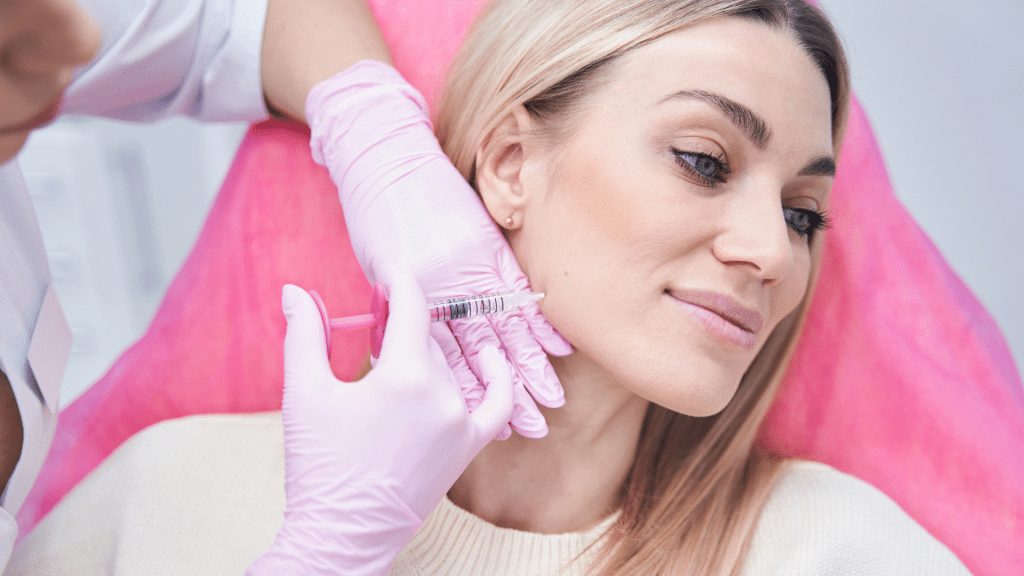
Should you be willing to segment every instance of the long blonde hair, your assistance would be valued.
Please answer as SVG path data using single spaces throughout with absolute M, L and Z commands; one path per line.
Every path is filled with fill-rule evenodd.
M 829 22 L 815 9 L 800 0 L 494 0 L 481 12 L 449 71 L 437 119 L 437 135 L 446 153 L 465 177 L 474 184 L 476 153 L 497 126 L 514 110 L 522 106 L 555 138 L 564 133 L 581 98 L 594 91 L 611 63 L 626 52 L 695 23 L 721 16 L 747 18 L 791 33 L 813 59 L 829 84 L 832 107 L 833 146 L 838 155 L 848 111 L 848 71 L 842 48 Z M 691 417 L 651 404 L 644 421 L 633 467 L 623 487 L 623 509 L 617 523 L 604 541 L 601 575 L 704 574 L 737 574 L 759 516 L 782 462 L 754 447 L 757 431 L 782 377 L 807 310 L 820 263 L 821 233 L 812 240 L 812 269 L 804 300 L 775 329 L 744 375 L 734 398 L 720 414 L 703 418 Z

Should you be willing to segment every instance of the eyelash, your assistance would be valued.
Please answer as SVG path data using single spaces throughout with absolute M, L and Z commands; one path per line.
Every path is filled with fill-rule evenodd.
M 703 153 L 684 151 L 677 149 L 673 147 L 672 150 L 676 163 L 689 175 L 698 181 L 702 185 L 713 189 L 717 184 L 726 182 L 726 177 L 731 171 L 727 161 L 723 155 L 712 155 Z M 697 170 L 696 163 L 702 160 L 713 162 L 715 169 L 715 173 L 709 176 Z
M 807 209 L 789 208 L 784 206 L 783 211 L 787 225 L 803 238 L 809 242 L 813 239 L 814 233 L 818 230 L 827 229 L 830 225 L 830 221 L 827 213 Z M 798 216 L 806 217 L 806 223 L 798 223 L 790 218 Z
M 672 151 L 676 162 L 688 175 L 697 180 L 699 184 L 711 188 L 716 188 L 717 184 L 726 182 L 726 177 L 731 171 L 724 156 L 678 150 L 673 147 Z M 813 210 L 783 207 L 783 212 L 787 225 L 808 242 L 812 240 L 815 231 L 829 228 L 829 219 L 826 213 Z M 698 170 L 696 164 L 701 161 L 714 163 L 715 173 L 710 176 Z

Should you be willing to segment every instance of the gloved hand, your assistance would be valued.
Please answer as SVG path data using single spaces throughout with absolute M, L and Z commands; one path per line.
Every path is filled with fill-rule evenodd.
M 389 65 L 366 60 L 315 86 L 307 98 L 306 115 L 310 126 L 313 158 L 328 169 L 337 187 L 355 254 L 372 285 L 382 271 L 392 267 L 413 271 L 429 302 L 459 296 L 528 289 L 528 283 L 506 241 L 474 191 L 445 156 L 433 133 L 424 98 Z M 534 401 L 551 408 L 565 404 L 562 388 L 544 352 L 559 356 L 571 353 L 572 348 L 544 319 L 535 303 L 499 317 L 480 317 L 450 322 L 454 338 L 438 334 L 446 329 L 434 326 L 431 331 L 440 342 L 472 410 L 483 397 L 481 352 L 488 344 L 503 352 L 513 372 L 516 408 L 511 423 L 522 436 L 537 438 L 547 434 L 547 426 Z
M 512 382 L 506 364 L 496 349 L 485 345 L 479 354 L 487 391 L 477 410 L 470 412 L 438 345 L 429 337 L 426 301 L 411 274 L 390 274 L 390 314 L 380 357 L 375 367 L 359 382 L 347 383 L 336 380 L 327 361 L 323 328 L 317 308 L 308 293 L 292 285 L 285 286 L 281 297 L 288 325 L 285 341 L 285 384 L 283 406 L 287 506 L 284 521 L 271 548 L 250 566 L 247 575 L 342 574 L 348 576 L 388 575 L 391 564 L 472 459 L 507 423 L 512 411 Z

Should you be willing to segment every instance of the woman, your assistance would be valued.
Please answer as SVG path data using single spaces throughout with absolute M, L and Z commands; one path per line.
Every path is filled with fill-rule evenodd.
M 480 447 L 509 403 L 507 375 L 489 378 L 498 397 L 473 413 L 436 421 L 434 430 L 382 418 L 393 411 L 428 418 L 409 409 L 437 397 L 429 386 L 416 386 L 414 394 L 398 395 L 388 381 L 410 377 L 394 368 L 403 360 L 414 368 L 446 365 L 437 355 L 458 349 L 439 332 L 440 349 L 423 345 L 425 326 L 412 323 L 423 298 L 399 275 L 393 275 L 393 313 L 380 363 L 369 375 L 388 410 L 350 409 L 325 393 L 326 410 L 304 420 L 290 414 L 288 394 L 304 392 L 303 381 L 323 377 L 322 337 L 314 332 L 316 313 L 311 301 L 286 287 L 289 320 L 285 412 L 288 487 L 303 480 L 295 464 L 337 466 L 343 477 L 375 455 L 353 444 L 331 449 L 357 430 L 327 436 L 321 451 L 295 458 L 290 435 L 315 433 L 362 419 L 362 441 L 405 433 L 412 473 L 391 489 L 398 504 L 383 515 L 406 539 L 388 533 L 395 574 L 568 574 L 967 573 L 957 560 L 877 490 L 821 465 L 781 462 L 753 449 L 753 440 L 797 333 L 817 268 L 821 233 L 847 109 L 847 72 L 835 35 L 818 14 L 800 2 L 509 1 L 489 6 L 451 69 L 437 129 L 442 145 L 504 231 L 533 288 L 546 294 L 541 311 L 577 351 L 551 362 L 565 389 L 566 407 L 546 414 L 550 434 L 541 440 L 512 439 Z M 74 534 L 73 519 L 115 517 L 110 549 L 100 564 L 133 555 L 154 565 L 180 560 L 154 538 L 136 545 L 127 521 L 142 518 L 188 541 L 191 550 L 223 533 L 247 555 L 269 544 L 279 521 L 265 495 L 281 500 L 277 416 L 191 419 L 153 428 L 130 442 L 51 515 L 27 544 L 20 567 L 40 566 L 58 526 Z M 151 468 L 142 477 L 147 503 L 159 499 L 161 508 L 209 507 L 223 497 L 242 498 L 270 508 L 242 517 L 211 511 L 208 525 L 189 528 L 140 515 L 138 506 L 96 501 L 84 495 L 124 478 L 139 462 Z M 323 572 L 387 573 L 391 562 L 375 571 L 326 562 Z M 438 499 L 440 504 L 414 538 L 410 529 Z M 348 475 L 348 485 L 361 485 L 369 475 Z M 286 508 L 282 542 L 293 524 Z M 186 558 L 180 569 L 199 572 Z

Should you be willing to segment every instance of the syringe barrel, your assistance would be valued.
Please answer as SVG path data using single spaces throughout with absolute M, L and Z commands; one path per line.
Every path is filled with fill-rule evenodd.
M 505 311 L 539 299 L 542 295 L 529 292 L 511 292 L 507 293 L 460 297 L 428 303 L 431 321 L 438 322 L 456 320 L 484 314 L 493 314 Z

